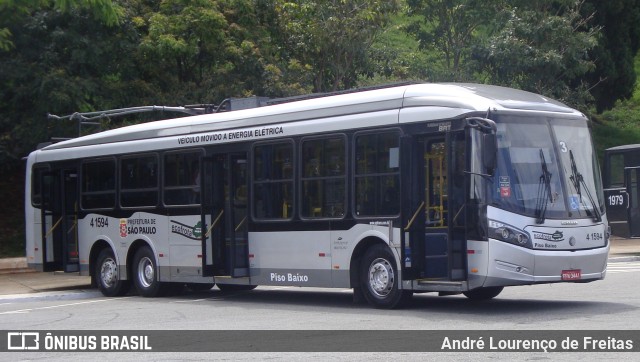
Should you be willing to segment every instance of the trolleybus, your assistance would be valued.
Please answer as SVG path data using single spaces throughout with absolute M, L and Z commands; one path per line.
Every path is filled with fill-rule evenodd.
M 89 275 L 105 296 L 118 296 L 134 287 L 141 296 L 156 297 L 183 285 L 196 289 L 248 290 L 260 285 L 353 288 L 355 298 L 379 308 L 396 308 L 414 293 L 463 294 L 471 299 L 491 299 L 508 286 L 563 282 L 590 282 L 604 278 L 610 242 L 599 169 L 586 116 L 560 102 L 519 90 L 479 84 L 413 84 L 320 97 L 240 110 L 163 120 L 119 128 L 48 145 L 28 155 L 26 186 L 26 247 L 29 266 L 43 271 L 57 269 Z
M 618 236 L 636 238 L 640 237 L 640 183 L 640 144 L 628 144 L 609 148 L 605 150 L 604 155 L 603 172 L 604 190 L 607 212 L 612 233 Z

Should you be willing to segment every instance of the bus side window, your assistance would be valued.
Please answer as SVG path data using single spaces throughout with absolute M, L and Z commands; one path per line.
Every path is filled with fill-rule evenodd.
M 166 153 L 164 156 L 164 204 L 170 206 L 194 205 L 200 203 L 200 159 L 203 154 L 202 150 L 195 151 Z
M 609 181 L 610 184 L 604 187 L 624 187 L 624 154 L 618 153 L 608 155 L 609 161 L 608 165 Z
M 50 169 L 48 167 L 40 166 L 34 166 L 32 171 L 31 188 L 31 200 L 32 206 L 36 207 L 40 207 L 42 204 L 42 190 L 44 186 L 41 184 L 43 180 L 42 179 L 44 173 Z
M 158 177 L 157 173 L 158 165 L 158 160 L 156 155 L 142 155 L 133 157 L 123 157 L 120 162 L 120 172 L 121 182 L 120 203 L 122 207 L 133 207 L 156 206 L 158 199 Z
M 387 132 L 385 133 L 369 133 L 356 135 L 355 168 L 355 211 L 357 216 L 393 216 L 399 213 L 400 186 L 399 149 L 399 132 Z
M 292 142 L 285 141 L 271 144 L 262 144 L 255 147 L 253 153 L 254 157 L 253 188 L 254 217 L 258 219 L 288 219 L 293 217 L 293 146 Z
M 302 165 L 301 186 L 300 184 L 302 206 L 300 215 L 305 218 L 311 218 L 330 217 L 335 218 L 344 216 L 346 197 L 346 175 L 344 166 L 346 154 L 345 138 L 341 136 L 333 136 L 326 138 L 304 139 L 301 144 L 302 155 L 301 160 Z
M 81 205 L 83 209 L 110 209 L 115 207 L 115 182 L 116 164 L 114 159 L 101 160 L 86 162 L 82 165 L 82 186 Z

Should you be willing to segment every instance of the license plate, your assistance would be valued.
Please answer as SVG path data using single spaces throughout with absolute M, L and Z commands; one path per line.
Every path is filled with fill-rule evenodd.
M 580 280 L 581 278 L 581 271 L 582 270 L 579 269 L 575 270 L 563 270 L 561 274 L 561 277 L 563 281 L 567 281 Z

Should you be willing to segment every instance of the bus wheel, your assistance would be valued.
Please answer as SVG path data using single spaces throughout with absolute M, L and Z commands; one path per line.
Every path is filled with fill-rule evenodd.
M 149 247 L 145 246 L 135 252 L 132 272 L 134 283 L 137 290 L 140 295 L 146 297 L 155 297 L 160 295 L 165 289 L 158 280 L 158 268 L 152 251 Z
M 474 301 L 478 301 L 491 299 L 495 297 L 501 293 L 504 287 L 482 287 L 480 288 L 464 292 L 463 293 L 467 298 Z
M 96 262 L 95 277 L 98 288 L 103 295 L 110 297 L 120 296 L 126 294 L 130 288 L 130 282 L 127 280 L 121 280 L 119 279 L 117 263 L 113 251 L 109 248 L 105 248 L 100 252 Z
M 389 309 L 402 306 L 411 296 L 412 292 L 399 289 L 399 280 L 394 256 L 387 246 L 379 245 L 375 245 L 367 250 L 363 258 L 361 266 L 361 277 L 362 291 L 367 301 L 376 308 L 382 308 Z

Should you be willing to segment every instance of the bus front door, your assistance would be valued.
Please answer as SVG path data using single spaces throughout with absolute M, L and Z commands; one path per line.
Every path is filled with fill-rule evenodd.
M 62 270 L 66 272 L 79 272 L 78 234 L 77 229 L 77 210 L 78 206 L 77 199 L 77 171 L 73 169 L 63 169 L 43 173 L 40 184 L 42 188 L 42 207 L 41 211 L 42 229 L 42 248 L 43 271 L 51 271 Z
M 242 152 L 219 154 L 211 157 L 203 158 L 201 171 L 202 179 L 202 244 L 203 276 L 220 276 L 243 277 L 248 276 L 248 262 L 247 191 L 248 174 L 246 153 Z
M 465 177 L 454 172 L 458 165 L 455 159 L 464 158 L 464 133 L 460 131 L 460 135 L 447 134 L 434 137 L 417 138 L 411 147 L 412 152 L 410 172 L 411 190 L 410 210 L 405 210 L 410 217 L 406 222 L 405 230 L 409 232 L 411 256 L 404 260 L 411 260 L 417 278 L 425 280 L 442 281 L 458 281 L 464 279 L 464 273 L 459 270 L 466 256 L 464 237 L 464 187 Z

